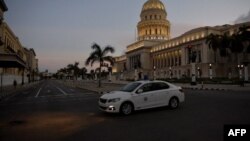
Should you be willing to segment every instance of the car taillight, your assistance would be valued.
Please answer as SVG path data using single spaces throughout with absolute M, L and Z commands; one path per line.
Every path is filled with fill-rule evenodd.
M 179 89 L 180 92 L 184 92 L 183 89 Z

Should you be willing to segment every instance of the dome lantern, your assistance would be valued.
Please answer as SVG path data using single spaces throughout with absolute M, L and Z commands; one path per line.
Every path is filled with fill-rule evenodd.
M 170 39 L 170 24 L 168 20 L 167 19 L 167 12 L 166 12 L 164 4 L 159 0 L 148 0 L 148 1 L 144 3 L 140 16 L 141 19 L 137 26 L 138 36 L 138 40 L 166 40 Z

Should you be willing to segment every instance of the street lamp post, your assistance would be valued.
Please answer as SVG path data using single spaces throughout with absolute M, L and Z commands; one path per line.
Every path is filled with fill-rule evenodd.
M 200 68 L 198 66 L 197 71 L 197 77 L 200 78 Z
M 212 73 L 212 64 L 210 62 L 209 67 L 209 78 L 212 79 L 213 78 Z
M 238 65 L 239 73 L 239 78 L 241 81 L 242 77 L 242 71 L 243 65 Z

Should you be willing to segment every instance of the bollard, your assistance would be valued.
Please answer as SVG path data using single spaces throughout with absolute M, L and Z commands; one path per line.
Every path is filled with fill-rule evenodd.
M 203 90 L 203 82 L 202 80 L 201 87 Z

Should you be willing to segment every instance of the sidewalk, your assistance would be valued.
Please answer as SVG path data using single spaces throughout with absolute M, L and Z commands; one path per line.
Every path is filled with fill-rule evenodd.
M 101 94 L 102 93 L 111 91 L 118 90 L 122 87 L 131 82 L 125 81 L 114 81 L 110 82 L 106 81 L 102 81 L 102 85 L 100 89 L 98 86 L 98 81 L 80 80 L 82 81 L 71 81 L 68 80 L 64 81 L 59 81 L 65 85 L 72 87 L 76 87 L 93 91 L 97 92 Z M 190 84 L 184 83 L 172 83 L 183 88 L 184 89 L 203 90 L 221 90 L 228 91 L 226 90 L 241 91 L 249 91 L 250 93 L 250 84 L 245 84 L 245 86 L 244 87 L 237 85 L 231 85 L 213 84 L 204 84 L 203 86 L 200 84 L 194 85 L 196 86 L 191 86 Z
M 187 84 L 178 83 L 174 83 L 175 85 L 180 86 L 184 89 L 188 89 L 201 90 L 225 90 L 240 91 L 249 91 L 250 93 L 250 84 L 245 84 L 245 86 L 244 87 L 239 85 L 231 85 L 227 84 L 229 85 L 223 84 L 199 84 L 192 86 L 191 85 L 186 83 Z
M 13 94 L 19 91 L 22 91 L 28 88 L 41 82 L 42 81 L 36 81 L 38 82 L 29 83 L 23 84 L 25 85 L 20 85 L 20 84 L 16 86 L 16 88 L 13 87 L 15 86 L 4 86 L 1 92 L 1 88 L 0 90 L 0 101 L 5 98 L 12 95 Z
M 188 83 L 171 83 L 177 86 L 179 86 L 183 88 L 183 89 L 187 89 L 204 90 L 225 90 L 242 91 L 249 91 L 250 93 L 250 83 L 244 84 L 244 87 L 239 85 L 222 84 L 202 84 L 204 85 L 200 84 L 194 85 L 193 86 Z M 131 82 L 126 81 L 114 81 L 111 83 L 115 84 L 119 84 L 124 85 Z

